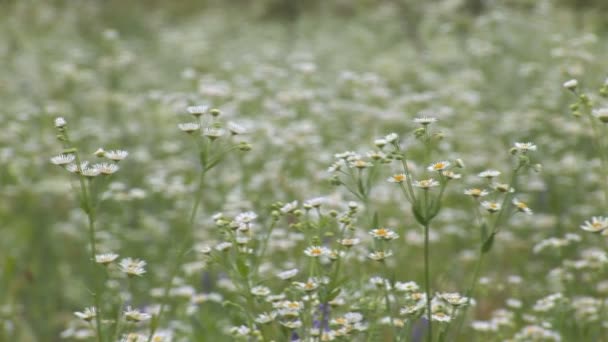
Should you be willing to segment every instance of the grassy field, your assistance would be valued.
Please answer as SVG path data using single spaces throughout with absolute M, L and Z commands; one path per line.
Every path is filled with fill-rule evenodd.
M 608 127 L 608 31 L 600 10 L 566 7 L 566 1 L 498 1 L 475 10 L 465 6 L 476 1 L 313 1 L 197 2 L 43 1 L 0 1 L 0 341 L 414 341 L 608 341 L 608 283 L 606 239 L 608 232 Z

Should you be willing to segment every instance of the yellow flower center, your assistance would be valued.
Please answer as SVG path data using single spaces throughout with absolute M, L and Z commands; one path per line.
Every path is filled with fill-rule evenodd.
M 406 178 L 405 175 L 401 174 L 398 174 L 393 176 L 393 180 L 396 182 L 403 182 L 405 179 Z
M 388 230 L 385 229 L 385 228 L 381 228 L 376 230 L 376 235 L 381 236 L 383 237 L 388 235 Z

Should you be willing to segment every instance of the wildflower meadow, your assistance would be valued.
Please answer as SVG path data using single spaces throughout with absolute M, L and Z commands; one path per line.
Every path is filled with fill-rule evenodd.
M 0 0 L 0 341 L 180 342 L 185 341 L 344 341 L 453 342 L 520 341 L 597 342 L 608 340 L 608 7 L 603 0 L 385 0 L 126 1 L 110 0 Z

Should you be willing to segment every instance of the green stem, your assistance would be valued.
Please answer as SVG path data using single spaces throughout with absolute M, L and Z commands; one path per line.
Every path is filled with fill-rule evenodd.
M 386 308 L 390 320 L 390 324 L 393 328 L 394 332 L 394 341 L 399 341 L 400 337 L 399 331 L 397 326 L 395 325 L 394 318 L 390 302 L 389 290 L 387 284 L 383 282 L 384 292 L 384 296 Z M 383 262 L 385 269 L 387 277 L 387 279 L 390 274 L 390 272 L 385 262 Z
M 480 275 L 483 258 L 485 253 L 480 250 L 479 255 L 475 267 L 473 277 L 469 286 L 465 294 L 467 298 L 467 302 L 466 302 L 457 325 L 454 337 L 458 337 L 462 329 L 463 324 L 466 319 L 466 314 L 468 310 L 471 299 L 474 294 L 478 281 Z
M 424 226 L 424 235 L 425 233 L 424 242 L 424 254 L 425 276 L 425 289 L 426 297 L 427 321 L 427 342 L 432 342 L 432 321 L 431 302 L 430 279 L 430 271 L 429 254 L 430 250 L 429 245 L 429 223 L 427 222 Z
M 160 322 L 166 307 L 171 286 L 179 271 L 183 259 L 189 248 L 190 234 L 185 234 L 174 263 L 169 277 L 163 289 L 163 295 L 158 315 L 153 316 L 150 326 L 150 330 L 147 342 L 151 342 Z M 202 198 L 204 183 L 204 179 L 206 172 L 206 168 L 201 171 L 198 187 L 196 194 L 189 221 L 190 233 L 194 230 L 194 225 L 199 206 Z

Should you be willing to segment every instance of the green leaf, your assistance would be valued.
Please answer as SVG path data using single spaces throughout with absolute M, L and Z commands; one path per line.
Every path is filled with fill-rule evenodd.
M 488 233 L 488 227 L 486 222 L 483 222 L 481 226 L 481 231 L 480 229 L 481 236 L 481 240 L 482 242 L 487 240 L 489 234 Z
M 340 294 L 341 290 L 340 288 L 334 288 L 329 294 L 326 299 L 326 302 L 332 301 L 334 299 Z
M 375 211 L 373 216 L 372 223 L 372 227 L 379 227 L 379 220 L 378 213 L 379 212 Z
M 496 233 L 493 232 L 485 241 L 482 246 L 481 252 L 484 253 L 484 254 L 490 251 L 492 247 L 494 242 L 494 238 L 496 234 Z
M 236 261 L 236 266 L 239 273 L 243 278 L 247 278 L 247 277 L 249 273 L 249 267 L 245 261 L 244 259 L 239 257 Z
M 412 205 L 412 210 L 414 214 L 415 218 L 421 225 L 425 225 L 426 223 L 426 221 L 423 214 L 420 211 L 420 210 L 419 206 L 415 203 L 413 204 Z

